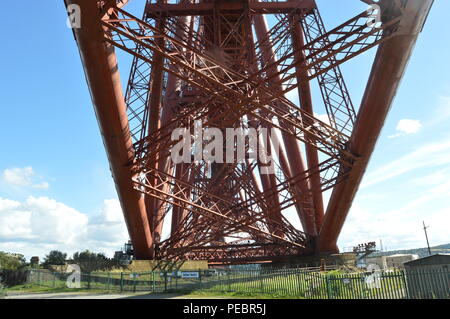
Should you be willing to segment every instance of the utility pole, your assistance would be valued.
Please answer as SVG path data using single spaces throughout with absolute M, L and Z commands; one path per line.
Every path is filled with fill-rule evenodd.
M 425 222 L 423 222 L 423 226 L 425 228 L 423 228 L 424 230 L 427 243 L 428 250 L 430 257 L 431 255 L 431 251 L 430 247 L 429 242 L 427 231 L 427 227 L 428 228 L 425 224 Z

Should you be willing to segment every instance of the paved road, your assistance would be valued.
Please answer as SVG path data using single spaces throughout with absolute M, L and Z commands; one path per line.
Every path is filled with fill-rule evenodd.
M 9 292 L 5 299 L 228 299 L 225 297 L 219 297 L 221 296 L 213 297 L 196 296 L 177 294 L 147 294 L 149 293 L 141 294 L 104 294 L 82 293 L 76 293 L 78 292 L 70 293 L 27 293 Z

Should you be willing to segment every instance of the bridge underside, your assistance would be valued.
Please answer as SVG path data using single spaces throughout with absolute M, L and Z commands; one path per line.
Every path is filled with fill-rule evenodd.
M 130 236 L 137 259 L 162 259 L 167 260 L 206 259 L 213 263 L 264 261 L 305 254 L 337 252 L 337 240 L 391 105 L 411 52 L 432 4 L 433 0 L 364 0 L 365 4 L 379 5 L 379 11 L 365 11 L 330 31 L 326 30 L 314 0 L 267 1 L 238 0 L 222 1 L 209 0 L 143 1 L 144 13 L 141 19 L 126 11 L 126 1 L 65 0 L 67 6 L 78 5 L 81 11 L 81 27 L 74 30 L 97 117 Z M 237 132 L 256 132 L 256 144 L 251 144 L 250 139 L 231 139 L 230 144 L 215 148 L 216 161 L 198 157 L 212 142 L 207 138 L 199 139 L 182 162 L 174 162 L 171 151 L 179 144 L 179 137 L 173 138 L 173 131 L 180 128 L 189 139 L 207 134 L 205 128 L 224 134 L 233 128 Z M 355 109 L 340 69 L 340 65 L 376 46 L 377 52 L 361 105 Z M 220 153 L 232 149 L 234 156 L 241 145 L 247 153 L 256 152 L 255 147 L 273 156 L 270 163 L 246 155 L 243 160 L 217 160 Z M 115 49 L 131 54 L 133 60 L 127 87 L 122 88 Z M 311 81 L 317 81 L 322 100 L 312 103 Z M 324 202 L 323 192 L 332 193 L 327 206 Z M 369 22 L 378 13 L 381 21 L 374 25 Z M 169 222 L 170 234 L 163 234 L 163 225 Z M 289 98 L 298 95 L 298 102 Z

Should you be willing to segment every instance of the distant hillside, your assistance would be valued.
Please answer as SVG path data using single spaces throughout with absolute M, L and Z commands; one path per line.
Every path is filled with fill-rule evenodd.
M 382 254 L 387 256 L 397 254 L 415 254 L 419 256 L 420 257 L 424 257 L 428 256 L 428 250 L 425 246 L 424 248 L 409 249 L 403 250 L 396 250 L 384 252 Z M 450 243 L 448 244 L 447 244 L 431 247 L 431 250 L 432 254 L 436 254 L 440 253 L 445 254 L 450 254 Z

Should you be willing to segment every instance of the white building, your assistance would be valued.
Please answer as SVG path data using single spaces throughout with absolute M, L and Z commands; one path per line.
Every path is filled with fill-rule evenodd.
M 386 256 L 386 265 L 388 269 L 391 268 L 395 268 L 399 269 L 400 268 L 404 268 L 404 263 L 407 262 L 418 259 L 419 257 L 418 255 L 412 254 L 394 254 L 396 255 Z

